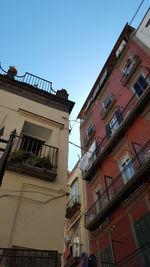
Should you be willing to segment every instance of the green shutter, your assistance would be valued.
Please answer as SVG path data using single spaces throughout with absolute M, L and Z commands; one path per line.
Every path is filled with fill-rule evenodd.
M 146 242 L 150 241 L 150 213 L 149 213 L 145 215 L 137 221 L 134 225 L 137 239 L 139 247 L 140 247 L 146 243 Z
M 100 252 L 100 262 L 102 267 L 109 267 L 114 265 L 109 265 L 113 263 L 114 263 L 113 256 L 110 244 L 109 246 L 104 249 L 104 250 Z M 107 263 L 102 263 L 105 262 Z

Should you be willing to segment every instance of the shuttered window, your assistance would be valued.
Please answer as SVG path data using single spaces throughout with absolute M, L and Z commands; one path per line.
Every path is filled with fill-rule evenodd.
M 141 247 L 139 255 L 140 256 L 140 260 L 142 264 L 143 267 L 147 267 L 150 266 L 150 243 L 147 242 L 150 242 L 150 213 L 148 213 L 137 221 L 134 225 L 137 239 L 139 247 Z
M 105 128 L 107 137 L 110 138 L 113 132 L 116 132 L 114 131 L 118 128 L 122 121 L 122 115 L 119 109 L 116 109 L 115 111 L 115 115 L 111 120 L 106 126 Z
M 102 267 L 106 267 L 115 266 L 112 252 L 110 244 L 109 246 L 104 249 L 104 250 L 100 252 L 100 263 Z
M 139 247 L 143 246 L 146 242 L 150 241 L 150 213 L 147 214 L 138 220 L 134 225 L 137 239 Z
M 133 88 L 137 95 L 138 96 L 140 97 L 145 89 L 147 87 L 148 83 L 144 77 L 145 76 L 140 75 L 138 79 L 134 85 Z

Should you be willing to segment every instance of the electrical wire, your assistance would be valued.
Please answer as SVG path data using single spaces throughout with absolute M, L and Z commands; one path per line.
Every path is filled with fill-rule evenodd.
M 85 149 L 82 147 L 78 145 L 73 143 L 74 142 L 69 141 L 69 143 L 87 152 L 91 154 L 92 156 L 93 154 L 93 152 L 91 152 L 86 149 Z M 117 164 L 122 166 L 123 162 L 115 160 L 111 160 L 107 159 L 104 161 L 109 161 Z
M 131 20 L 129 24 L 130 26 L 136 16 L 144 1 L 145 0 L 142 0 L 134 15 Z
M 9 197 L 12 198 L 20 198 L 26 200 L 31 201 L 37 204 L 44 205 L 49 203 L 54 200 L 61 198 L 68 195 L 68 193 L 66 193 L 60 196 L 57 196 L 56 198 L 56 196 L 47 200 L 43 201 L 37 200 L 22 196 L 18 195 L 8 195 L 10 194 L 1 195 L 0 198 L 8 197 L 9 199 Z
M 1 189 L 1 191 L 8 192 L 14 192 L 18 193 L 16 192 L 29 193 L 35 193 L 48 196 L 54 197 L 54 195 L 49 194 L 38 191 L 23 190 L 17 190 L 5 189 Z M 69 193 L 64 191 L 65 194 L 67 194 Z M 55 192 L 58 194 L 60 193 Z

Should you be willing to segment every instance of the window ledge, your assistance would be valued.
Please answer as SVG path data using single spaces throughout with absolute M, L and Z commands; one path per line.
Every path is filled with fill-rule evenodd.
M 107 109 L 106 110 L 103 108 L 100 114 L 102 120 L 104 120 L 113 106 L 115 104 L 116 100 L 114 97 L 113 97 L 111 102 Z
M 19 173 L 29 176 L 35 177 L 36 178 L 40 178 L 40 179 L 52 182 L 54 181 L 57 175 L 56 169 L 55 171 L 37 167 L 34 166 L 21 163 L 17 164 L 12 163 L 8 163 L 7 168 L 7 170 L 13 171 Z

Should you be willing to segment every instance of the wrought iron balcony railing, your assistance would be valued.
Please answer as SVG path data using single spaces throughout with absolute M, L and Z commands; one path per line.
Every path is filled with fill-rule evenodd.
M 40 250 L 18 249 L 0 248 L 0 266 L 11 267 L 56 267 L 60 266 L 59 261 L 60 261 L 58 252 L 56 251 Z
M 122 121 L 125 120 L 125 119 L 130 112 L 133 108 L 133 107 L 137 102 L 138 101 L 137 96 L 135 93 L 131 98 L 127 104 L 122 110 L 120 113 L 120 116 Z M 108 136 L 107 133 L 104 137 L 100 142 L 98 146 L 100 152 L 104 147 L 105 147 L 108 141 L 113 134 L 115 132 L 113 131 L 111 136 Z M 115 129 L 119 128 L 119 124 L 117 120 L 112 126 L 112 128 L 114 127 Z
M 110 202 L 112 202 L 117 195 L 122 192 L 126 185 L 131 182 L 131 181 L 138 173 L 146 163 L 150 161 L 150 139 L 139 152 L 124 168 L 114 180 L 113 181 L 112 177 L 108 177 L 106 175 L 105 179 L 108 179 L 106 178 L 112 179 L 112 182 L 107 187 L 107 181 L 105 180 L 106 188 L 106 190 L 101 194 L 100 198 L 98 198 L 85 214 L 85 225 L 87 229 L 90 229 L 92 224 L 94 224 L 96 220 L 100 217 L 104 210 Z M 105 219 L 104 214 L 103 215 L 103 219 Z M 119 201 L 116 202 L 119 203 Z
M 49 145 L 44 143 L 44 142 L 34 138 L 32 138 L 28 136 L 22 135 L 24 136 L 16 136 L 12 150 L 12 154 L 10 157 L 9 162 L 16 162 L 17 164 L 17 159 L 21 163 L 32 165 L 36 167 L 42 168 L 42 161 L 43 159 L 43 164 L 45 161 L 45 165 L 43 167 L 44 168 L 55 170 L 57 169 L 58 157 L 58 148 Z
M 30 85 L 36 88 L 41 90 L 46 91 L 51 94 L 56 94 L 56 90 L 55 92 L 52 88 L 52 82 L 49 81 L 39 77 L 33 74 L 27 72 L 22 76 L 20 76 L 14 75 L 14 80 L 22 83 Z M 1 66 L 0 64 L 0 74 L 5 75 L 6 77 L 8 76 L 8 72 L 4 70 Z

